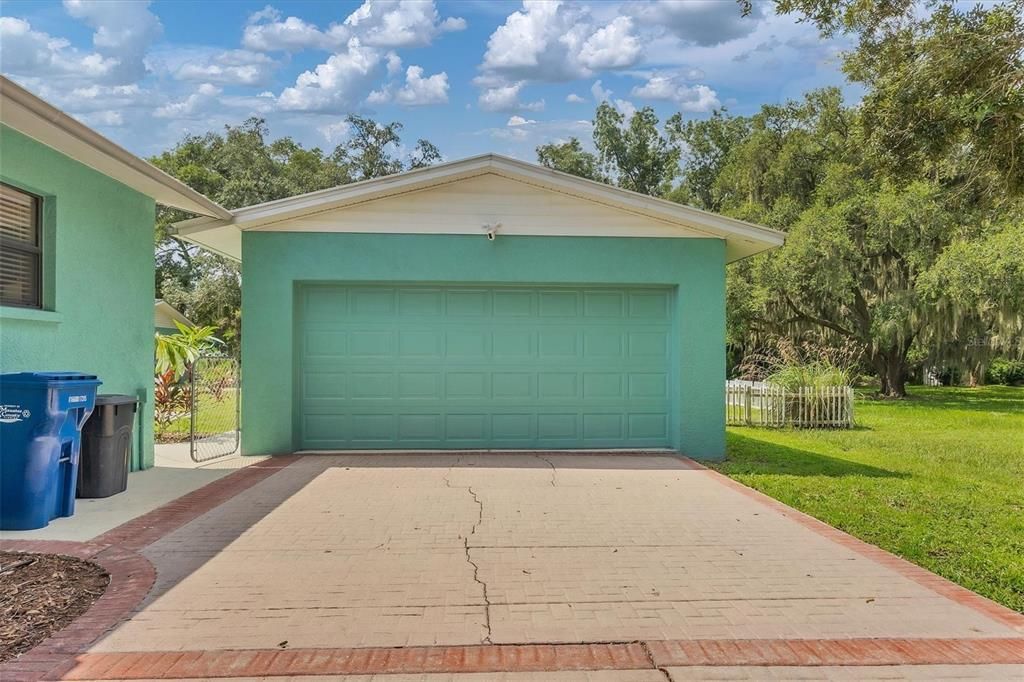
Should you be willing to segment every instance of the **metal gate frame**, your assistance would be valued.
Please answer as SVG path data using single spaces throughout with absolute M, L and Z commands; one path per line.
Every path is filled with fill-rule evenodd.
M 237 453 L 240 445 L 240 415 L 241 385 L 240 364 L 236 358 L 226 355 L 202 355 L 192 365 L 189 372 L 190 392 L 190 427 L 189 434 L 190 458 L 197 464 Z M 197 416 L 200 410 L 200 403 L 199 399 L 203 385 L 202 366 L 204 361 L 218 361 L 230 363 L 233 379 L 232 385 L 226 390 L 233 390 L 235 394 L 233 416 L 233 428 L 229 430 L 234 436 L 224 441 L 210 441 L 211 436 L 197 434 Z M 223 434 L 214 434 L 214 438 Z

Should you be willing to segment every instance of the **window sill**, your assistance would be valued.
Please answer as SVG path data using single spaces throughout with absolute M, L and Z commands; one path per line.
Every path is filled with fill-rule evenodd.
M 22 308 L 14 306 L 0 306 L 0 320 L 20 320 L 52 324 L 60 324 L 63 320 L 63 316 L 60 312 L 28 308 Z

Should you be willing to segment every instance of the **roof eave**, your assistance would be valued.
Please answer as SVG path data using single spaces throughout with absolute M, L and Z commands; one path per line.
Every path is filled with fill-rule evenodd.
M 0 109 L 0 122 L 21 133 L 154 199 L 159 203 L 203 215 L 226 219 L 232 216 L 230 211 L 140 158 L 5 77 L 0 76 L 0 95 L 4 104 Z

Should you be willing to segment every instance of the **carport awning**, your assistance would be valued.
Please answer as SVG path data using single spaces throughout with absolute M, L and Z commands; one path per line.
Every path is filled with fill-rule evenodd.
M 488 175 L 499 177 L 546 192 L 591 204 L 592 208 L 627 217 L 620 229 L 606 227 L 589 229 L 584 222 L 574 231 L 553 230 L 549 227 L 507 225 L 509 234 L 529 234 L 545 236 L 666 237 L 723 239 L 726 243 L 726 261 L 732 262 L 781 245 L 784 240 L 784 233 L 743 221 L 700 210 L 692 207 L 603 184 L 495 154 L 478 156 L 234 210 L 231 218 L 200 218 L 175 224 L 178 236 L 234 260 L 241 261 L 241 232 L 246 231 L 318 231 L 469 234 L 471 230 L 478 234 L 481 225 L 461 226 L 438 221 L 430 226 L 407 220 L 395 220 L 370 227 L 359 221 L 346 222 L 341 216 L 343 211 Z M 316 224 L 315 217 L 329 214 L 336 219 L 325 225 L 323 220 Z M 649 229 L 637 229 L 637 219 L 647 222 Z M 494 220 L 501 221 L 502 215 L 494 215 Z

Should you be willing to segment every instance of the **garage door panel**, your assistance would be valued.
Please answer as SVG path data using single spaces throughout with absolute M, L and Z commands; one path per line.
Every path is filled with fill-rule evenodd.
M 520 362 L 527 359 L 532 359 L 536 357 L 537 340 L 537 334 L 531 330 L 511 329 L 503 329 L 499 332 L 492 334 L 491 346 L 492 350 L 492 359 L 496 362 Z
M 579 340 L 580 333 L 575 329 L 542 329 L 538 332 L 539 338 L 539 355 L 541 359 L 562 360 L 566 358 L 576 358 L 578 354 Z
M 438 413 L 428 414 L 398 414 L 398 438 L 400 442 L 413 441 L 441 443 L 444 436 L 443 415 Z
M 303 288 L 298 334 L 298 421 L 302 447 L 318 449 L 372 448 L 583 447 L 662 447 L 668 445 L 671 291 L 658 289 L 479 287 L 317 285 Z
M 539 313 L 541 317 L 572 318 L 578 316 L 579 295 L 576 291 L 539 291 Z
M 395 312 L 395 300 L 396 292 L 389 288 L 361 288 L 351 290 L 349 298 L 349 313 L 353 318 L 366 317 L 373 319 L 379 319 L 381 315 L 390 316 Z
M 401 401 L 414 400 L 430 400 L 437 401 L 442 399 L 442 375 L 438 372 L 399 372 L 398 377 L 398 390 L 394 398 Z
M 668 378 L 666 374 L 661 372 L 648 372 L 646 373 L 629 373 L 628 382 L 629 398 L 634 399 L 643 399 L 648 398 L 668 399 Z
M 503 291 L 495 291 L 493 295 L 493 309 L 495 318 L 520 317 L 529 317 L 536 314 L 535 293 L 530 291 L 507 290 Z
M 490 344 L 490 332 L 461 326 L 447 332 L 445 338 L 445 360 L 456 362 L 470 360 L 481 361 L 487 358 Z
M 621 293 L 612 291 L 589 291 L 584 293 L 584 315 L 589 318 L 619 318 L 623 316 L 625 296 Z
M 600 443 L 619 440 L 624 437 L 623 416 L 620 412 L 614 413 L 587 413 L 582 416 L 583 432 L 583 440 Z
M 449 317 L 483 317 L 489 314 L 489 299 L 487 290 L 475 290 L 465 289 L 463 290 L 447 290 L 445 299 L 446 305 L 445 314 Z
M 426 359 L 439 360 L 444 357 L 444 335 L 439 332 L 427 330 L 405 329 L 398 332 L 399 339 L 398 346 L 398 357 L 400 361 L 406 359 Z
M 629 318 L 666 321 L 670 318 L 670 298 L 667 292 L 659 291 L 647 291 L 643 292 L 630 292 L 628 299 Z
M 348 333 L 348 356 L 354 358 L 390 357 L 394 351 L 394 330 L 359 330 Z
M 641 414 L 628 414 L 627 419 L 628 438 L 642 440 L 651 440 L 660 441 L 668 437 L 668 422 L 667 415 L 662 413 Z

